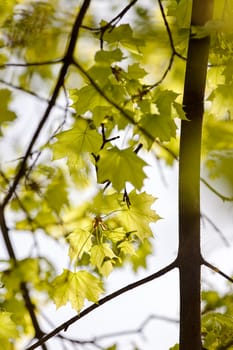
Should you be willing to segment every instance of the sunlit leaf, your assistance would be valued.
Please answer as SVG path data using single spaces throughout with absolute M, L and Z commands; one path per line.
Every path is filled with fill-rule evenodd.
M 145 175 L 143 168 L 147 163 L 135 154 L 131 148 L 121 150 L 114 146 L 113 148 L 106 150 L 105 149 L 100 152 L 100 158 L 98 164 L 98 172 L 97 174 L 98 178 L 98 182 L 111 181 L 113 186 L 116 190 L 121 191 L 125 186 L 126 182 L 129 182 L 138 189 L 141 189 Z
M 90 252 L 89 251 L 92 245 L 91 238 L 91 233 L 88 231 L 80 228 L 78 229 L 77 229 L 69 235 L 67 239 L 68 239 L 70 245 L 69 250 L 69 255 L 71 259 L 72 260 L 77 259 L 75 258 L 81 259 L 83 254 L 86 252 Z
M 156 213 L 151 207 L 155 200 L 155 198 L 143 192 L 138 195 L 134 189 L 129 195 L 129 199 L 131 204 L 129 207 L 125 206 L 124 210 L 120 214 L 120 220 L 123 226 L 127 227 L 127 230 L 131 231 L 135 231 L 135 234 L 142 240 L 149 237 L 153 236 L 151 229 L 149 226 L 150 223 L 155 223 L 160 217 Z
M 53 282 L 53 289 L 54 287 L 53 298 L 55 303 L 58 308 L 64 305 L 69 302 L 75 310 L 80 311 L 84 305 L 85 299 L 96 303 L 98 300 L 100 295 L 103 291 L 101 282 L 98 278 L 86 271 L 71 272 L 71 271 L 64 269 L 62 274 L 56 278 Z

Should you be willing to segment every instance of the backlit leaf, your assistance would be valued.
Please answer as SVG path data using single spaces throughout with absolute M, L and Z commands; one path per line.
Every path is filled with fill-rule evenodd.
M 81 228 L 77 229 L 69 235 L 67 239 L 68 239 L 70 245 L 69 250 L 69 255 L 72 261 L 73 259 L 79 258 L 81 259 L 83 254 L 86 252 L 90 252 L 89 251 L 92 245 L 91 238 L 91 233 L 88 231 Z
M 134 189 L 129 195 L 129 199 L 131 204 L 129 207 L 125 206 L 124 210 L 120 213 L 119 217 L 122 224 L 124 226 L 130 231 L 135 231 L 135 234 L 142 240 L 149 237 L 153 236 L 152 232 L 149 226 L 150 223 L 155 223 L 160 217 L 156 213 L 151 207 L 155 200 L 155 198 L 148 194 L 144 192 L 137 194 Z
M 52 284 L 54 289 L 53 298 L 57 308 L 64 305 L 69 302 L 75 310 L 79 312 L 82 308 L 86 299 L 92 302 L 97 302 L 101 293 L 103 292 L 102 285 L 101 281 L 98 278 L 86 271 L 71 272 L 71 271 L 64 269 L 62 274 L 60 276 L 56 277 Z
M 121 191 L 125 186 L 126 182 L 130 182 L 136 189 L 141 189 L 145 175 L 143 168 L 146 164 L 146 162 L 140 158 L 133 152 L 132 148 L 129 148 L 121 150 L 116 147 L 106 150 L 102 150 L 100 153 L 100 158 L 98 164 L 98 172 L 97 174 L 98 178 L 98 182 L 102 183 L 108 180 L 111 181 L 112 185 L 116 190 Z

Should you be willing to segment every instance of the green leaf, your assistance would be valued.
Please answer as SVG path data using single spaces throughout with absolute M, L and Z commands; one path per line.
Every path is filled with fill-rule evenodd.
M 10 350 L 11 348 L 11 347 L 9 343 L 10 338 L 11 340 L 17 338 L 18 334 L 17 327 L 16 329 L 16 325 L 12 320 L 12 314 L 8 312 L 4 311 L 0 311 L 0 337 L 1 345 L 3 345 L 3 343 L 5 340 L 7 347 L 4 347 L 4 350 L 9 348 Z M 8 340 L 8 344 L 7 346 L 7 342 Z
M 141 119 L 140 124 L 141 127 L 149 132 L 155 139 L 157 138 L 161 141 L 170 141 L 171 138 L 176 136 L 176 125 L 172 118 L 170 116 L 155 114 L 146 114 L 144 118 Z
M 68 196 L 66 188 L 67 184 L 65 180 L 64 176 L 60 170 L 57 175 L 54 177 L 52 181 L 47 188 L 45 193 L 44 196 L 49 206 L 53 209 L 58 213 L 60 212 L 60 211 L 64 205 L 68 205 Z
M 81 153 L 86 152 L 92 153 L 98 152 L 101 146 L 102 142 L 102 136 L 98 133 L 96 129 L 92 129 L 89 124 L 88 121 L 82 118 L 77 118 L 77 119 L 73 127 L 69 130 L 60 133 L 56 135 L 57 142 L 50 146 L 53 151 L 54 159 L 58 159 L 60 158 L 67 157 L 72 159 L 79 158 Z
M 109 51 L 101 50 L 96 52 L 95 57 L 95 61 L 100 64 L 106 65 L 110 65 L 114 62 L 120 61 L 123 59 L 123 55 L 122 51 L 118 48 L 117 49 Z
M 16 116 L 15 112 L 14 112 L 9 109 L 9 105 L 11 100 L 11 91 L 10 91 L 6 89 L 0 89 L 0 102 L 1 100 L 0 109 L 0 125 L 2 125 L 4 123 L 13 121 L 16 117 Z M 0 136 L 1 134 L 1 128 L 0 130 Z
M 124 189 L 126 182 L 130 182 L 135 188 L 140 190 L 142 186 L 145 175 L 143 168 L 146 164 L 146 162 L 140 158 L 133 152 L 132 148 L 129 148 L 121 150 L 114 146 L 113 148 L 106 150 L 105 149 L 100 152 L 100 158 L 98 162 L 98 171 L 97 175 L 99 184 L 108 180 L 112 182 L 113 187 L 118 191 Z
M 86 252 L 87 253 L 88 253 L 92 245 L 91 238 L 91 234 L 89 231 L 79 228 L 69 235 L 67 239 L 68 239 L 70 245 L 69 250 L 69 255 L 71 259 L 71 260 L 78 259 L 76 258 L 81 259 L 83 254 Z
M 177 344 L 172 347 L 168 349 L 170 350 L 179 350 L 179 344 Z
M 133 79 L 138 79 L 143 78 L 146 74 L 147 76 L 147 72 L 141 67 L 140 67 L 138 63 L 134 63 L 134 64 L 128 66 L 128 78 Z
M 52 284 L 53 288 L 53 298 L 55 303 L 58 308 L 65 304 L 69 302 L 75 310 L 79 312 L 83 308 L 85 300 L 86 299 L 92 302 L 97 303 L 100 295 L 103 291 L 101 281 L 96 277 L 86 271 L 71 272 L 71 271 L 64 269 L 62 274 L 60 276 L 56 277 Z
M 104 35 L 103 39 L 110 44 L 111 43 L 120 43 L 124 46 L 128 48 L 137 49 L 141 46 L 145 46 L 143 40 L 138 39 L 133 36 L 133 32 L 132 29 L 129 24 L 122 24 L 111 29 L 113 30 L 109 31 L 106 31 Z
M 152 252 L 153 251 L 151 242 L 147 239 L 146 239 L 142 241 L 141 241 L 139 246 L 135 252 L 135 253 L 130 259 L 130 261 L 132 265 L 134 271 L 137 272 L 140 267 L 147 268 L 147 258 Z
M 131 256 L 135 254 L 135 248 L 132 242 L 126 241 L 124 241 L 117 245 L 117 247 L 122 251 L 120 252 L 124 254 L 125 255 L 129 255 Z
M 204 347 L 210 350 L 226 349 L 231 348 L 233 336 L 233 317 L 229 315 L 225 315 L 218 313 L 208 313 L 202 317 L 202 332 L 204 340 Z
M 92 265 L 97 267 L 100 273 L 104 276 L 108 276 L 112 270 L 113 268 L 113 261 L 110 259 L 116 258 L 116 256 L 108 243 L 101 243 L 103 244 L 94 245 L 91 249 L 91 256 L 90 260 Z
M 96 106 L 108 106 L 109 104 L 96 90 L 92 85 L 89 85 L 85 86 L 79 90 L 75 90 L 72 95 L 72 98 L 74 102 L 72 106 L 76 111 L 78 115 L 84 114 L 89 111 L 90 111 Z
M 172 105 L 177 97 L 178 97 L 178 94 L 173 91 L 169 90 L 163 90 L 165 91 L 160 90 L 156 90 L 155 95 L 155 101 L 154 101 L 161 115 L 163 115 L 166 117 L 172 116 L 171 115 L 171 111 Z
M 124 227 L 129 231 L 135 231 L 135 233 L 142 241 L 146 238 L 153 236 L 151 229 L 149 225 L 150 223 L 154 223 L 161 218 L 155 213 L 155 211 L 151 209 L 151 205 L 155 202 L 155 198 L 148 194 L 144 192 L 137 194 L 134 189 L 129 195 L 129 199 L 131 204 L 128 208 L 126 204 L 124 209 L 119 215 L 120 221 L 123 227 Z

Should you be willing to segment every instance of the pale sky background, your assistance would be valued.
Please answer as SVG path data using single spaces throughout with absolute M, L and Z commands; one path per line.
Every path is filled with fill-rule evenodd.
M 117 298 L 102 306 L 69 328 L 65 335 L 81 339 L 114 332 L 137 329 L 149 315 L 165 316 L 175 318 L 179 317 L 179 307 L 178 272 L 175 270 L 166 275 Z M 145 190 L 159 198 L 153 206 L 163 219 L 153 225 L 155 252 L 153 256 L 148 259 L 149 266 L 147 271 L 143 270 L 136 274 L 132 273 L 129 268 L 112 273 L 107 282 L 108 293 L 116 290 L 165 266 L 175 258 L 177 247 L 178 217 L 177 202 L 177 164 L 172 168 L 163 168 L 166 185 L 162 181 L 158 163 L 149 156 L 146 160 L 152 165 L 146 169 L 150 179 L 145 182 Z M 41 117 L 46 105 L 26 95 L 19 93 L 14 105 L 21 117 L 15 124 L 14 130 L 7 130 L 9 143 L 0 144 L 0 151 L 1 159 L 11 159 L 15 157 L 14 150 L 19 148 L 24 149 L 31 138 L 31 134 Z M 141 350 L 167 350 L 178 341 L 178 328 L 175 324 L 157 320 L 152 320 L 144 330 L 144 337 L 133 335 L 118 338 L 122 350 L 131 350 L 134 342 L 138 344 Z M 232 213 L 233 203 L 224 203 L 202 185 L 203 203 L 203 212 L 211 218 L 222 231 L 227 239 L 232 242 L 233 236 L 233 217 Z M 233 270 L 232 265 L 233 247 L 226 248 L 219 236 L 207 222 L 203 227 L 203 250 L 209 261 L 217 266 L 226 273 L 232 274 Z M 46 254 L 56 265 L 59 272 L 68 264 L 67 252 L 63 248 L 41 233 L 37 233 L 41 252 Z M 29 233 L 18 232 L 10 234 L 16 248 L 18 258 L 25 258 L 33 245 Z M 69 307 L 63 307 L 56 311 L 55 305 L 46 306 L 45 312 L 56 327 L 77 313 Z M 226 283 L 223 278 L 204 269 L 203 277 L 204 287 L 210 284 L 220 290 L 224 290 Z M 68 350 L 72 347 L 61 348 L 60 341 L 52 340 L 48 342 L 48 349 Z M 52 121 L 57 118 L 60 112 L 55 109 L 45 129 L 49 130 Z M 5 244 L 0 240 L 0 258 L 5 256 Z M 49 332 L 51 328 L 42 320 L 44 329 Z M 98 11 L 101 11 L 101 1 L 96 1 Z M 115 339 L 106 339 L 105 344 L 112 344 Z M 96 349 L 90 345 L 84 349 Z

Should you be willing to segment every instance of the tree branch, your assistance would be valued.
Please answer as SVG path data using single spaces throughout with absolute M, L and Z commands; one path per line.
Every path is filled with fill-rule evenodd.
M 201 213 L 201 217 L 209 223 L 212 227 L 218 234 L 225 245 L 226 247 L 230 247 L 231 245 L 226 238 L 223 233 L 211 219 L 205 214 Z
M 20 286 L 21 292 L 24 300 L 25 306 L 27 309 L 29 313 L 35 333 L 35 337 L 40 340 L 44 333 L 41 329 L 35 313 L 35 308 L 33 303 L 32 303 L 26 283 L 22 282 Z M 14 262 L 15 266 L 17 266 L 17 261 L 15 253 L 9 236 L 9 231 L 6 222 L 4 214 L 4 209 L 2 206 L 0 209 L 0 225 L 3 237 L 7 250 L 9 256 L 12 261 Z M 46 344 L 42 344 L 42 348 L 43 350 L 47 350 Z
M 46 110 L 36 130 L 35 131 L 33 136 L 24 156 L 14 180 L 9 190 L 2 203 L 3 207 L 5 207 L 11 198 L 20 180 L 23 176 L 25 172 L 27 160 L 31 153 L 33 147 L 45 124 L 56 101 L 60 90 L 63 85 L 65 77 L 67 73 L 69 67 L 73 61 L 73 55 L 76 44 L 77 38 L 78 38 L 79 30 L 85 15 L 89 7 L 91 0 L 84 0 L 83 4 L 77 16 L 72 29 L 70 39 L 66 53 L 63 59 L 63 66 L 62 66 L 51 98 L 49 102 Z
M 176 51 L 176 50 L 172 36 L 172 34 L 167 20 L 166 17 L 162 3 L 162 1 L 160 0 L 158 0 L 158 2 L 161 14 L 165 25 L 169 40 L 171 49 L 174 57 L 175 56 L 176 56 L 184 60 L 186 60 L 186 58 L 184 57 Z
M 49 103 L 49 99 L 43 97 L 32 91 L 22 88 L 21 86 L 15 85 L 2 79 L 0 79 L 0 83 L 9 87 L 15 90 L 17 90 L 30 95 L 34 97 L 43 102 L 48 103 Z M 62 110 L 65 110 L 66 107 L 64 107 L 58 104 L 54 104 L 54 107 L 58 108 Z
M 38 66 L 51 65 L 58 64 L 63 62 L 63 58 L 57 58 L 59 59 L 45 61 L 39 62 L 35 62 L 13 63 L 9 62 L 9 63 L 2 64 L 0 65 L 0 69 L 3 69 L 9 67 L 27 67 Z
M 217 196 L 224 201 L 233 201 L 233 197 L 228 197 L 223 195 L 215 189 L 203 178 L 201 178 L 201 182 L 212 192 Z
M 102 305 L 129 291 L 134 289 L 164 275 L 170 271 L 177 267 L 177 260 L 175 259 L 172 263 L 163 268 L 157 272 L 146 277 L 142 279 L 132 283 L 106 296 L 99 300 L 97 304 L 93 304 L 81 312 L 77 315 L 73 317 L 56 328 L 51 332 L 41 338 L 39 341 L 24 350 L 32 350 L 37 348 L 62 331 L 66 331 L 72 324 L 78 321 L 94 310 L 98 308 Z
M 233 278 L 232 278 L 219 269 L 215 266 L 210 263 L 203 258 L 202 259 L 202 264 L 204 265 L 213 271 L 217 273 L 223 277 L 230 282 L 233 283 Z

